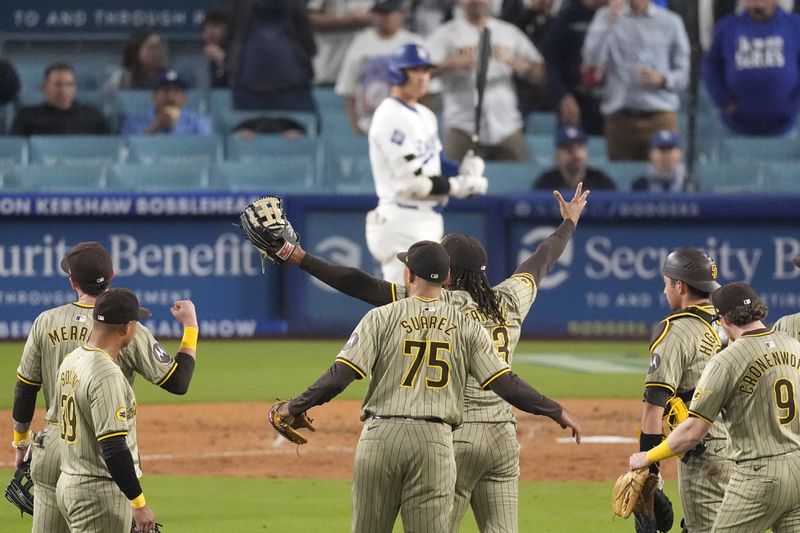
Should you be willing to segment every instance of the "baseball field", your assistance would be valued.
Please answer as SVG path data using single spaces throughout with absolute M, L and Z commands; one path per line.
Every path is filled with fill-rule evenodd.
M 300 449 L 278 438 L 265 421 L 266 410 L 275 399 L 295 396 L 327 369 L 345 339 L 328 341 L 275 340 L 233 341 L 200 341 L 196 373 L 187 397 L 175 397 L 139 378 L 134 385 L 139 405 L 137 423 L 144 476 L 141 483 L 165 533 L 248 532 L 349 532 L 351 471 L 360 428 L 358 413 L 366 382 L 356 382 L 332 403 L 310 410 L 317 430 Z M 580 417 L 586 440 L 580 445 L 568 442 L 568 434 L 548 419 L 518 413 L 521 460 L 519 523 L 521 532 L 602 532 L 633 531 L 633 522 L 612 517 L 609 500 L 613 480 L 626 469 L 628 455 L 639 447 L 635 442 L 643 380 L 648 361 L 645 343 L 522 341 L 513 360 L 516 372 L 544 393 L 560 401 Z M 23 343 L 9 342 L 0 344 L 0 418 L 10 423 L 15 374 Z M 30 517 L 20 518 L 12 504 L 0 502 L 0 520 L 6 533 L 30 531 Z M 0 447 L 0 482 L 4 486 L 12 474 L 13 452 L 9 445 Z M 678 506 L 674 463 L 665 467 L 666 493 Z M 469 512 L 460 531 L 478 531 Z M 165 340 L 164 345 L 174 353 L 179 342 Z M 38 410 L 33 429 L 41 429 L 42 412 Z

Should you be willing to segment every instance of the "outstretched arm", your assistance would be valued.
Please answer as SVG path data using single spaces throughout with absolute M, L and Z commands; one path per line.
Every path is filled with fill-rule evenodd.
M 560 192 L 554 190 L 553 194 L 559 205 L 563 221 L 559 228 L 539 245 L 532 255 L 519 266 L 515 273 L 527 273 L 532 276 L 537 284 L 552 267 L 561 255 L 575 230 L 583 210 L 586 205 L 590 190 L 582 191 L 582 183 L 579 183 L 571 202 L 566 202 Z
M 696 417 L 690 417 L 675 428 L 670 434 L 666 440 L 654 448 L 646 452 L 639 452 L 632 455 L 629 460 L 631 470 L 645 467 L 662 460 L 687 452 L 696 446 L 707 434 L 711 426 L 707 421 Z
M 295 416 L 306 411 L 314 406 L 326 403 L 342 392 L 354 380 L 361 378 L 352 368 L 343 363 L 337 361 L 313 384 L 301 395 L 285 404 L 279 413 L 283 416 Z

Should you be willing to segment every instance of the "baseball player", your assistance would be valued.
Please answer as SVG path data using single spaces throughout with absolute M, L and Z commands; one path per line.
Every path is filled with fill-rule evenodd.
M 366 241 L 371 254 L 380 263 L 384 279 L 402 285 L 402 266 L 395 259 L 396 254 L 419 240 L 440 240 L 444 232 L 441 211 L 449 195 L 460 198 L 487 193 L 488 181 L 482 175 L 486 165 L 476 156 L 466 156 L 460 166 L 444 158 L 435 115 L 431 110 L 419 103 L 419 99 L 426 94 L 433 66 L 426 50 L 418 44 L 407 44 L 394 52 L 390 57 L 389 78 L 393 86 L 390 97 L 383 100 L 375 110 L 368 134 L 370 159 L 378 200 L 377 208 L 369 212 L 366 218 Z
M 799 340 L 800 340 L 800 313 L 796 313 L 794 314 L 785 316 L 779 319 L 774 325 L 774 329 L 785 333 Z M 800 256 L 798 256 L 793 259 L 793 263 L 800 269 Z
M 681 248 L 669 254 L 662 268 L 665 298 L 673 312 L 660 322 L 653 330 L 650 347 L 651 363 L 646 377 L 641 422 L 640 451 L 648 451 L 662 442 L 662 422 L 667 406 L 676 404 L 675 411 L 684 413 L 703 370 L 711 358 L 721 349 L 722 343 L 713 325 L 716 311 L 709 301 L 709 293 L 719 287 L 716 264 L 705 252 L 694 248 Z M 733 465 L 729 460 L 728 433 L 719 422 L 712 427 L 704 441 L 678 464 L 679 490 L 685 517 L 683 523 L 684 530 L 695 532 L 710 531 L 722 499 Z M 658 466 L 654 465 L 651 470 L 658 474 Z M 662 501 L 669 502 L 661 492 Z
M 483 326 L 492 339 L 496 355 L 510 365 L 520 336 L 521 326 L 537 294 L 537 285 L 561 255 L 575 230 L 589 193 L 579 184 L 571 201 L 567 203 L 559 192 L 554 192 L 564 221 L 552 235 L 543 241 L 533 254 L 521 264 L 513 275 L 494 287 L 490 286 L 486 276 L 487 254 L 478 240 L 463 234 L 450 234 L 441 243 L 450 256 L 451 276 L 441 297 L 443 301 L 453 305 Z M 516 423 L 509 405 L 495 395 L 483 391 L 477 381 L 468 378 L 465 399 L 464 424 L 453 433 L 457 467 L 456 495 L 451 526 L 457 532 L 467 506 L 471 505 L 481 531 L 517 531 L 519 445 L 516 439 Z M 306 252 L 298 245 L 288 260 L 339 291 L 374 305 L 382 305 L 401 300 L 406 294 L 404 287 L 374 278 L 356 269 L 331 264 Z
M 730 450 L 735 466 L 711 531 L 749 533 L 762 532 L 769 528 L 776 533 L 800 531 L 800 421 L 797 416 L 798 394 L 800 387 L 800 341 L 782 333 L 767 329 L 763 323 L 767 310 L 753 289 L 745 283 L 730 283 L 715 291 L 711 298 L 719 313 L 722 326 L 732 342 L 708 362 L 697 384 L 689 410 L 689 418 L 679 425 L 664 442 L 647 452 L 640 452 L 630 457 L 630 468 L 639 468 L 695 448 L 715 426 L 720 415 L 730 434 Z
M 136 333 L 137 321 L 150 317 L 149 309 L 141 308 L 134 293 L 126 289 L 110 289 L 98 297 L 93 312 L 94 323 L 89 339 L 67 356 L 59 368 L 56 391 L 60 407 L 59 434 L 62 442 L 61 463 L 62 473 L 58 480 L 56 492 L 59 509 L 66 518 L 72 533 L 129 533 L 132 518 L 137 532 L 150 532 L 155 526 L 155 516 L 147 504 L 138 479 L 141 475 L 136 434 L 136 400 L 130 384 L 117 364 L 119 352 L 132 341 Z
M 356 452 L 353 492 L 353 532 L 391 532 L 399 509 L 406 531 L 439 533 L 450 529 L 456 471 L 453 450 L 453 428 L 461 424 L 467 375 L 471 375 L 483 390 L 490 390 L 524 411 L 548 416 L 564 427 L 570 427 L 576 440 L 580 443 L 580 426 L 574 417 L 555 402 L 544 397 L 516 376 L 496 351 L 484 329 L 460 310 L 442 300 L 442 286 L 449 276 L 450 258 L 441 244 L 422 240 L 397 256 L 404 265 L 405 292 L 409 297 L 372 310 L 361 321 L 329 370 L 302 395 L 284 405 L 282 416 L 292 417 L 333 398 L 354 380 L 372 376 L 362 407 L 361 419 L 365 422 Z
M 17 467 L 21 464 L 31 442 L 30 424 L 33 418 L 38 390 L 43 389 L 46 408 L 45 419 L 49 425 L 35 438 L 31 464 L 31 477 L 35 486 L 33 533 L 68 533 L 67 524 L 57 507 L 55 493 L 56 483 L 60 474 L 58 419 L 60 404 L 56 391 L 57 369 L 66 355 L 88 340 L 92 327 L 92 311 L 97 297 L 108 289 L 113 273 L 113 266 L 109 254 L 98 242 L 83 242 L 75 246 L 62 260 L 60 266 L 69 276 L 70 284 L 77 294 L 77 301 L 45 311 L 37 317 L 29 334 L 17 372 L 17 379 L 12 413 Z M 196 344 L 198 334 L 197 319 L 193 303 L 189 300 L 176 302 L 171 312 L 184 327 L 184 336 L 179 353 L 173 358 L 155 339 L 147 328 L 140 325 L 132 342 L 120 352 L 117 362 L 130 384 L 137 373 L 170 393 L 183 395 L 187 392 L 195 366 Z

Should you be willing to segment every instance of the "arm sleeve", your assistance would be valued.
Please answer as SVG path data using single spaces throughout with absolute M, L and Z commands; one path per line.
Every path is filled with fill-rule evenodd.
M 12 417 L 15 422 L 22 424 L 29 425 L 32 420 L 34 415 L 37 395 L 40 387 L 18 380 L 15 387 L 15 392 L 12 413 Z
M 556 421 L 558 421 L 562 413 L 563 408 L 556 402 L 544 396 L 512 372 L 508 372 L 495 379 L 488 387 L 499 396 L 515 407 L 531 414 L 547 416 Z
M 516 270 L 514 274 L 527 273 L 534 277 L 536 285 L 552 267 L 561 255 L 574 232 L 576 228 L 575 224 L 570 220 L 564 220 L 556 231 L 543 241 L 529 258 L 524 261 Z
M 132 500 L 142 494 L 142 489 L 136 474 L 134 463 L 130 449 L 127 445 L 125 436 L 110 437 L 99 442 L 100 451 L 112 478 L 129 500 Z
M 386 281 L 375 278 L 364 272 L 355 268 L 336 265 L 314 256 L 307 252 L 299 267 L 316 278 L 342 293 L 361 300 L 375 306 L 385 305 L 394 301 L 393 285 Z
M 664 74 L 665 78 L 665 88 L 675 91 L 684 89 L 688 86 L 690 71 L 690 45 L 687 33 L 682 21 L 675 15 L 675 35 L 672 45 L 670 61 L 670 71 Z
M 725 62 L 722 49 L 724 45 L 724 21 L 717 29 L 712 43 L 702 62 L 702 77 L 708 92 L 714 102 L 718 108 L 723 109 L 727 103 L 733 99 L 725 83 Z
M 566 23 L 566 11 L 562 10 L 545 33 L 542 51 L 548 71 L 548 81 L 555 98 L 559 100 L 568 93 L 567 81 L 568 77 L 566 71 L 570 66 L 564 59 L 564 51 L 571 45 L 566 42 L 568 35 Z
M 196 359 L 185 353 L 180 352 L 175 355 L 175 364 L 174 369 L 166 379 L 166 381 L 161 383 L 161 388 L 173 394 L 179 395 L 183 395 L 187 393 L 192 378 L 196 363 Z
M 314 406 L 323 404 L 329 401 L 339 394 L 351 383 L 355 380 L 360 378 L 356 371 L 342 362 L 337 361 L 313 384 L 303 393 L 298 397 L 290 401 L 288 407 L 289 413 L 293 416 L 306 411 Z

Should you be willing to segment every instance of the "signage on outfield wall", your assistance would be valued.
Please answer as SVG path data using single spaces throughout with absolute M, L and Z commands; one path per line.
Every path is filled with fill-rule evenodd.
M 50 0 L 41 0 L 34 2 L 15 0 L 8 0 L 0 3 L 0 32 L 18 37 L 28 34 L 106 34 L 120 32 L 129 32 L 142 29 L 153 29 L 166 36 L 186 35 L 190 34 L 198 37 L 206 9 L 213 8 L 222 4 L 217 0 L 133 0 L 123 3 L 104 0 L 76 0 L 69 2 Z
M 75 297 L 66 275 L 59 267 L 60 258 L 79 241 L 98 240 L 110 252 L 115 269 L 113 286 L 130 288 L 136 292 L 142 304 L 153 310 L 153 317 L 144 323 L 159 337 L 181 337 L 181 327 L 168 311 L 176 299 L 191 299 L 195 302 L 203 337 L 250 337 L 281 333 L 285 323 L 278 317 L 278 271 L 270 269 L 263 275 L 260 256 L 231 223 L 232 217 L 218 218 L 144 218 L 137 220 L 72 218 L 55 221 L 44 218 L 3 220 L 3 236 L 0 242 L 0 339 L 25 337 L 33 320 L 42 310 L 74 301 Z

